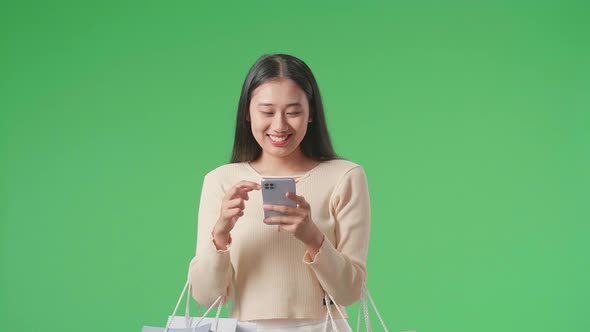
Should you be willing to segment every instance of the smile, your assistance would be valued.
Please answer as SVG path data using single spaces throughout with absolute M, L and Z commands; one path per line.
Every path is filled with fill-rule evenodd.
M 286 145 L 289 140 L 289 139 L 291 136 L 291 134 L 282 136 L 266 135 L 269 137 L 271 144 L 275 145 L 276 146 L 281 146 Z

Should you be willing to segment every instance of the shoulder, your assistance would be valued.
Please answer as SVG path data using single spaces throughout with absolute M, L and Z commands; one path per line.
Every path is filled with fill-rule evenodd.
M 360 164 L 347 160 L 331 160 L 334 175 L 333 176 L 334 185 L 330 199 L 331 204 L 335 207 L 340 206 L 341 203 L 356 200 L 367 201 L 369 196 L 368 187 L 368 183 L 364 168 Z
M 349 160 L 345 159 L 333 159 L 335 160 L 325 161 L 325 169 L 329 172 L 333 174 L 338 178 L 341 179 L 347 175 L 364 174 L 364 168 L 359 164 Z
M 335 160 L 323 161 L 321 167 L 317 167 L 317 171 L 312 172 L 311 176 L 314 183 L 319 183 L 327 189 L 331 191 L 335 190 L 337 191 L 341 189 L 343 185 L 351 182 L 354 183 L 361 183 L 367 181 L 364 169 L 360 164 L 346 159 L 333 159 Z
M 214 174 L 212 175 L 223 173 L 236 171 L 241 170 L 244 168 L 244 164 L 245 163 L 242 162 L 238 163 L 230 163 L 221 165 L 208 172 L 207 174 Z
M 216 179 L 220 180 L 229 178 L 244 173 L 246 170 L 244 163 L 231 163 L 227 164 L 223 164 L 211 170 L 205 174 L 205 179 Z
M 203 190 L 224 192 L 236 183 L 242 180 L 248 180 L 251 176 L 246 168 L 243 164 L 245 163 L 229 163 L 216 167 L 205 174 L 202 185 L 204 189 Z

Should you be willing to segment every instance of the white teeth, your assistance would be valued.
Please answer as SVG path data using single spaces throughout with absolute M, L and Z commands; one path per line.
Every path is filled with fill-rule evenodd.
M 279 137 L 270 135 L 269 136 L 271 139 L 272 140 L 276 142 L 281 142 L 285 141 L 288 137 L 288 136 Z

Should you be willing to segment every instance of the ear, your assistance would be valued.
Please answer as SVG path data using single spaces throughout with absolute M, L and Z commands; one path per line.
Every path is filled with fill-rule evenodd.
M 246 114 L 246 121 L 249 122 L 251 121 L 249 112 L 247 113 Z

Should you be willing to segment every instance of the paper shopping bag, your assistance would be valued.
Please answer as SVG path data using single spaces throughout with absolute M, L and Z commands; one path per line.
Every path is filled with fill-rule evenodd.
M 195 329 L 191 328 L 171 328 L 159 327 L 145 326 L 142 328 L 142 332 L 209 332 L 211 324 L 205 324 Z
M 217 332 L 256 332 L 256 323 L 243 322 L 230 318 L 217 318 Z M 193 328 L 198 322 L 199 326 L 204 325 L 211 325 L 211 331 L 215 331 L 214 330 L 216 319 L 212 317 L 190 317 L 189 320 L 188 326 Z M 182 328 L 186 326 L 186 318 L 183 316 L 169 316 L 169 326 L 173 328 L 175 327 Z M 199 324 L 199 322 L 202 318 L 202 320 Z
M 189 306 L 190 308 L 190 284 L 188 279 L 182 291 L 172 314 L 168 319 L 165 327 L 161 328 L 148 326 L 144 326 L 141 332 L 207 332 L 211 331 L 216 332 L 256 332 L 256 323 L 240 322 L 236 319 L 230 318 L 221 318 L 219 317 L 222 306 L 224 302 L 224 296 L 219 296 L 214 302 L 205 312 L 202 317 L 190 317 Z M 185 311 L 185 316 L 176 316 L 177 311 L 180 304 L 186 292 Z M 214 318 L 206 317 L 214 307 L 218 307 Z

